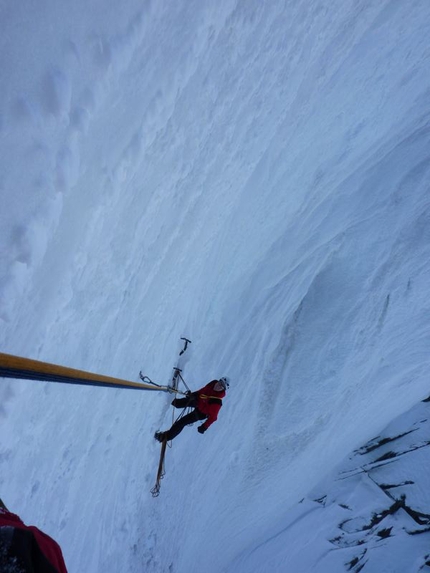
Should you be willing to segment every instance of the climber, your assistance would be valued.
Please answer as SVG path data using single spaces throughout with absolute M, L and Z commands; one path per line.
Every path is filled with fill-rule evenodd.
M 176 421 L 169 430 L 163 432 L 159 431 L 155 433 L 154 438 L 160 442 L 173 440 L 183 429 L 187 425 L 193 424 L 198 421 L 205 420 L 198 428 L 199 434 L 204 434 L 211 424 L 217 420 L 218 414 L 222 406 L 222 401 L 229 386 L 229 378 L 223 377 L 218 380 L 213 380 L 201 389 L 194 392 L 188 392 L 184 398 L 177 398 L 173 400 L 172 405 L 176 408 L 183 408 L 190 407 L 194 409 L 191 412 Z

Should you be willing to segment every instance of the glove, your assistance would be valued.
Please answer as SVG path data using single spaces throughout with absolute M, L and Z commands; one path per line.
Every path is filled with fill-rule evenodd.
M 205 425 L 202 425 L 198 427 L 198 431 L 200 434 L 204 434 L 207 429 L 207 428 L 203 426 Z

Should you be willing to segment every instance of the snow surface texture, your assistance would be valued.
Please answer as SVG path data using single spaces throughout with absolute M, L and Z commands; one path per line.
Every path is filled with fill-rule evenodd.
M 171 424 L 166 395 L 26 382 L 0 382 L 0 493 L 6 505 L 59 540 L 71 572 L 234 572 L 238 557 L 267 541 L 271 531 L 334 465 L 423 398 L 429 391 L 430 167 L 430 3 L 426 0 L 408 2 L 339 0 L 289 1 L 127 0 L 120 5 L 105 0 L 0 2 L 0 197 L 0 350 L 15 354 L 135 380 L 140 368 L 158 382 L 168 382 L 177 357 L 179 335 L 194 340 L 183 376 L 194 390 L 216 376 L 229 375 L 233 382 L 218 422 L 203 437 L 188 427 L 167 453 L 167 471 L 158 500 L 151 498 L 159 450 L 152 433 Z M 328 536 L 322 532 L 313 543 L 327 545 Z M 267 557 L 260 553 L 259 570 L 266 571 Z M 418 571 L 422 549 L 415 545 Z
M 380 435 L 358 450 L 345 461 L 279 522 L 261 538 L 256 546 L 247 548 L 229 569 L 238 573 L 269 571 L 319 572 L 364 571 L 396 573 L 430 571 L 430 495 L 428 490 L 430 435 L 430 400 L 425 404 L 419 404 L 393 421 Z

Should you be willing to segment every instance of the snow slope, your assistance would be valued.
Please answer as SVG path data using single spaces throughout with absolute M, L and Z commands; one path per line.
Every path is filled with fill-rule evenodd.
M 122 7 L 99 0 L 21 2 L 0 4 L 0 158 L 0 347 L 2 351 L 136 380 L 140 368 L 158 382 L 168 382 L 177 359 L 179 335 L 194 340 L 183 376 L 194 389 L 225 373 L 232 377 L 232 388 L 216 426 L 201 437 L 194 427 L 183 432 L 169 452 L 161 496 L 154 502 L 150 494 L 159 452 L 151 434 L 171 421 L 166 395 L 1 381 L 0 491 L 6 505 L 60 540 L 70 571 L 224 571 L 239 557 L 263 541 L 286 514 L 339 461 L 428 394 L 430 216 L 429 189 L 430 4 L 425 0 L 406 3 L 386 1 L 287 2 L 126 1 Z
M 391 422 L 383 432 L 344 461 L 279 522 L 273 525 L 256 546 L 248 548 L 230 565 L 229 570 L 238 572 L 293 570 L 298 573 L 305 572 L 348 571 L 386 571 L 392 573 L 402 573 L 406 571 L 428 571 L 430 566 L 429 538 L 430 532 L 430 500 L 428 492 L 429 454 L 429 401 L 417 405 Z

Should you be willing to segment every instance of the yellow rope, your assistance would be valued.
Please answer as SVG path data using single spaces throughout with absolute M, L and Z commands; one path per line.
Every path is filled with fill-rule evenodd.
M 157 386 L 149 384 L 135 382 L 62 366 L 21 357 L 8 354 L 0 353 L 0 377 L 8 378 L 54 382 L 107 387 L 146 390 L 171 391 L 167 386 Z

